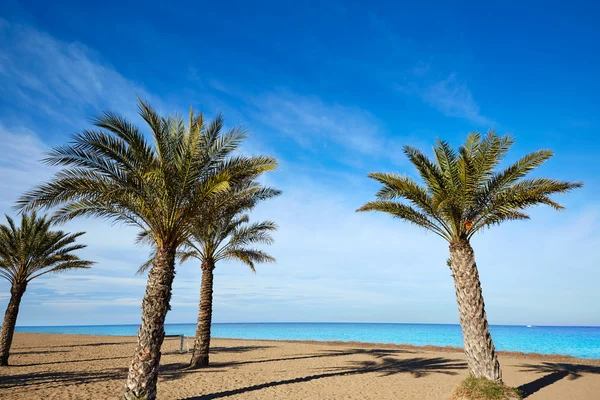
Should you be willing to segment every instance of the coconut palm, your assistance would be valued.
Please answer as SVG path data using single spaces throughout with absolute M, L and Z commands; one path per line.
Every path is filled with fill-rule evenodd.
M 253 157 L 233 156 L 232 152 L 238 148 L 245 135 L 243 128 L 234 128 L 224 133 L 222 116 L 217 116 L 210 124 L 206 124 L 201 113 L 195 114 L 191 109 L 188 124 L 179 115 L 162 117 L 148 103 L 139 100 L 139 113 L 150 129 L 152 141 L 148 141 L 139 129 L 123 117 L 109 112 L 94 120 L 95 129 L 85 130 L 74 136 L 72 142 L 51 151 L 45 161 L 50 165 L 63 167 L 50 181 L 27 193 L 20 199 L 19 204 L 25 210 L 36 207 L 57 208 L 54 216 L 59 222 L 82 216 L 92 216 L 132 225 L 141 229 L 141 234 L 152 238 L 155 253 L 142 304 L 142 315 L 137 344 L 129 369 L 124 395 L 125 399 L 155 399 L 158 371 L 164 334 L 164 322 L 169 306 L 175 270 L 175 257 L 178 247 L 187 240 L 192 231 L 196 217 L 201 214 L 207 202 L 217 194 L 228 189 L 231 183 L 257 176 L 261 173 L 276 168 L 276 162 L 273 158 L 260 156 Z
M 465 144 L 455 152 L 447 142 L 438 140 L 434 149 L 435 161 L 431 160 L 418 150 L 409 146 L 404 146 L 404 152 L 417 170 L 424 184 L 420 184 L 408 177 L 389 173 L 372 173 L 368 175 L 383 185 L 376 196 L 377 200 L 364 205 L 357 211 L 378 211 L 387 213 L 433 232 L 449 242 L 450 256 L 449 263 L 454 281 L 466 356 L 471 374 L 476 377 L 484 377 L 491 380 L 501 381 L 501 370 L 488 328 L 479 276 L 470 239 L 481 230 L 507 221 L 529 219 L 524 209 L 538 205 L 547 205 L 557 210 L 564 209 L 549 196 L 583 186 L 579 183 L 566 182 L 545 178 L 523 179 L 530 171 L 540 166 L 554 154 L 549 150 L 540 150 L 528 154 L 502 171 L 495 170 L 513 143 L 510 136 L 499 136 L 492 131 L 483 137 L 479 134 L 469 134 Z
M 212 203 L 212 207 L 207 207 L 203 217 L 199 219 L 191 237 L 185 244 L 184 249 L 178 253 L 178 257 L 182 263 L 191 258 L 199 260 L 202 273 L 199 310 L 196 334 L 190 368 L 207 366 L 209 362 L 209 355 L 213 299 L 213 272 L 217 263 L 222 260 L 237 260 L 245 264 L 255 273 L 255 263 L 275 262 L 275 259 L 263 251 L 250 247 L 256 244 L 271 244 L 273 240 L 269 232 L 276 230 L 276 225 L 270 221 L 266 221 L 255 223 L 249 223 L 249 217 L 246 212 L 254 208 L 259 201 L 274 197 L 280 194 L 279 190 L 263 187 L 254 182 L 247 182 L 216 197 Z M 138 273 L 143 273 L 151 264 L 146 263 L 139 269 Z
M 81 232 L 72 234 L 52 229 L 52 221 L 45 216 L 38 218 L 35 212 L 30 214 L 23 213 L 21 220 L 21 224 L 18 228 L 12 219 L 6 215 L 8 225 L 0 225 L 0 276 L 9 281 L 11 287 L 10 291 L 11 295 L 0 333 L 0 365 L 7 366 L 9 354 L 21 300 L 29 284 L 32 280 L 49 273 L 57 273 L 75 269 L 82 269 L 89 268 L 93 263 L 89 261 L 82 260 L 72 253 L 87 246 L 80 244 L 75 244 L 76 239 L 85 233 Z

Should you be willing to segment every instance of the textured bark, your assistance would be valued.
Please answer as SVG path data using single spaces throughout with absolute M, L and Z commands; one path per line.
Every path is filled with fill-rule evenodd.
M 474 377 L 484 377 L 491 380 L 501 382 L 502 379 L 500 365 L 498 361 L 494 346 L 488 327 L 483 296 L 473 250 L 468 241 L 461 241 L 450 244 L 451 266 L 452 274 L 454 279 L 456 294 L 460 317 L 460 322 L 463 334 L 465 352 L 470 372 Z
M 13 284 L 11 288 L 11 297 L 8 304 L 0 333 L 0 366 L 8 366 L 9 353 L 12 342 L 15 327 L 19 310 L 19 306 L 23 295 L 26 289 L 27 283 L 22 283 L 18 284 Z
M 213 271 L 215 267 L 213 259 L 208 259 L 203 262 L 201 267 L 202 271 L 202 275 L 199 310 L 197 328 L 192 358 L 190 363 L 190 367 L 201 367 L 208 366 L 209 362 L 209 355 L 211 332 L 212 309 L 213 297 Z
M 157 248 L 152 268 L 149 274 L 146 290 L 142 305 L 142 319 L 138 334 L 138 344 L 136 348 L 130 365 L 124 394 L 124 398 L 128 400 L 152 400 L 156 399 L 156 388 L 161 352 L 161 347 L 165 336 L 164 327 L 165 318 L 170 306 L 172 283 L 174 278 L 175 248 Z

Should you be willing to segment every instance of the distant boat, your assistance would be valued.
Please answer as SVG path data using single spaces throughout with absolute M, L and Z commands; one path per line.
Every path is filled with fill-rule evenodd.
M 527 328 L 531 328 L 533 326 L 531 325 L 527 325 Z

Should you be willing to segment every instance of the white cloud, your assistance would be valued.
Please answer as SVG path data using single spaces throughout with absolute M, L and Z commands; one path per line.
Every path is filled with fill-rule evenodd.
M 35 285 L 54 292 L 60 295 L 81 295 L 97 293 L 121 293 L 142 292 L 145 287 L 146 278 L 142 276 L 135 276 L 133 270 L 129 276 L 110 276 L 98 274 L 103 270 L 100 266 L 100 272 L 93 269 L 86 271 L 73 271 L 69 273 L 55 274 L 49 274 L 43 279 L 34 282 L 30 285 Z
M 141 85 L 133 82 L 120 74 L 96 53 L 82 43 L 62 41 L 29 26 L 11 23 L 0 19 L 0 44 L 2 51 L 0 58 L 0 88 L 28 106 L 33 113 L 41 111 L 50 119 L 79 129 L 87 123 L 86 118 L 107 108 L 135 118 L 135 101 L 137 96 L 150 100 L 158 108 L 161 100 L 153 96 Z
M 277 134 L 285 134 L 305 149 L 320 150 L 328 146 L 338 146 L 343 151 L 351 151 L 355 154 L 363 156 L 394 158 L 389 150 L 390 146 L 394 146 L 400 139 L 390 137 L 383 123 L 371 113 L 360 108 L 326 101 L 317 96 L 297 94 L 287 89 L 276 89 L 254 94 L 231 89 L 219 81 L 211 81 L 208 86 L 217 92 L 234 98 L 244 104 L 239 111 L 231 110 L 233 114 L 240 113 L 247 118 L 265 125 Z
M 455 73 L 451 73 L 445 79 L 439 79 L 443 74 L 436 73 L 433 65 L 429 61 L 419 60 L 414 65 L 403 72 L 403 82 L 394 86 L 398 92 L 408 95 L 416 96 L 424 102 L 448 117 L 464 119 L 477 126 L 489 127 L 495 124 L 494 120 L 483 114 L 471 91 L 465 82 L 461 81 Z
M 2 148 L 0 156 L 0 175 L 2 178 L 0 181 L 0 208 L 6 213 L 12 213 L 10 210 L 18 196 L 24 191 L 30 188 L 32 184 L 40 182 L 52 175 L 53 171 L 50 167 L 42 165 L 39 161 L 43 156 L 45 146 L 41 140 L 30 130 L 26 128 L 20 127 L 10 130 L 0 122 L 0 141 L 2 144 Z
M 257 108 L 255 116 L 272 127 L 291 136 L 299 143 L 303 145 L 309 145 L 313 143 L 323 144 L 328 140 L 332 140 L 342 146 L 371 155 L 379 154 L 384 151 L 383 129 L 381 123 L 369 113 L 357 108 L 344 106 L 337 104 L 328 104 L 316 96 L 303 96 L 286 91 L 274 91 L 257 96 L 252 103 Z
M 440 112 L 447 117 L 460 118 L 468 121 L 477 126 L 489 127 L 495 124 L 493 120 L 482 114 L 480 108 L 468 87 L 463 83 L 459 82 L 455 74 L 452 74 L 445 79 L 432 82 L 428 82 L 424 77 L 430 68 L 428 64 L 426 65 L 417 64 L 411 71 L 412 78 L 418 78 L 426 83 L 412 81 L 401 85 L 397 85 L 396 88 L 399 92 L 409 95 L 417 95 L 423 101 Z
M 89 310 L 94 308 L 107 306 L 110 307 L 118 306 L 133 307 L 138 307 L 141 303 L 141 298 L 131 297 L 127 297 L 123 298 L 119 297 L 117 298 L 90 298 L 73 300 L 72 298 L 52 299 L 44 302 L 44 306 L 60 309 L 76 309 Z
M 447 116 L 462 118 L 467 120 L 474 124 L 489 126 L 494 122 L 480 113 L 480 108 L 473 98 L 471 91 L 463 84 L 459 82 L 453 73 L 448 78 L 431 84 L 419 93 L 423 100 Z

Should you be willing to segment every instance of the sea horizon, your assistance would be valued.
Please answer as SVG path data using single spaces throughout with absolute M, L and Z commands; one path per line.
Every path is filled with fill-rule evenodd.
M 213 322 L 212 325 L 227 324 L 388 324 L 411 325 L 452 325 L 461 326 L 457 323 L 442 323 L 420 322 L 382 322 L 340 321 L 333 322 L 319 321 L 316 322 L 312 321 L 278 321 L 274 322 L 262 321 L 255 322 L 253 321 L 245 322 Z M 109 326 L 139 326 L 139 323 L 123 323 L 119 324 L 71 324 L 49 325 L 17 325 L 16 328 L 57 327 L 86 327 Z M 489 324 L 489 326 L 522 327 L 532 326 L 533 327 L 557 327 L 590 328 L 600 328 L 600 325 L 560 325 L 530 324 Z M 196 324 L 196 322 L 171 322 L 164 325 L 181 325 Z
M 452 347 L 462 348 L 463 344 L 460 324 L 343 322 L 238 322 L 236 323 L 214 323 L 211 336 L 215 338 L 258 340 L 301 340 L 330 342 L 335 341 L 423 346 Z M 565 355 L 581 358 L 600 359 L 600 327 L 594 326 L 493 325 L 489 325 L 497 351 L 505 351 L 554 355 Z M 139 324 L 116 324 L 114 325 L 67 325 L 45 326 L 18 326 L 16 332 L 63 334 L 76 334 L 102 336 L 136 336 Z M 190 337 L 195 335 L 196 323 L 173 323 L 165 325 L 166 335 L 182 335 Z

